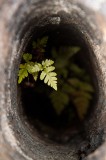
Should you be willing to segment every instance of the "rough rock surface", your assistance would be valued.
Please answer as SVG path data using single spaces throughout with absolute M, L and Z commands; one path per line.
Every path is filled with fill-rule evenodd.
M 95 12 L 85 5 L 83 0 L 72 0 L 74 1 L 66 0 L 4 0 L 0 0 L 0 83 L 0 149 L 0 160 L 65 160 L 77 160 L 81 157 L 78 153 L 81 148 L 87 155 L 85 159 L 90 160 L 105 160 L 106 158 L 105 128 L 106 124 L 106 57 L 106 21 L 101 12 Z M 31 34 L 36 27 L 43 26 L 48 24 L 55 24 L 59 25 L 61 24 L 68 25 L 74 24 L 81 33 L 82 36 L 92 51 L 90 55 L 91 62 L 95 73 L 95 77 L 98 88 L 98 100 L 95 106 L 93 114 L 85 124 L 87 138 L 87 142 L 83 141 L 79 138 L 75 141 L 70 144 L 66 145 L 60 145 L 54 144 L 47 142 L 40 138 L 37 132 L 33 133 L 33 129 L 27 122 L 23 115 L 21 108 L 20 94 L 19 90 L 17 86 L 17 73 L 20 60 L 22 52 L 30 39 Z M 102 140 L 104 142 L 101 144 Z

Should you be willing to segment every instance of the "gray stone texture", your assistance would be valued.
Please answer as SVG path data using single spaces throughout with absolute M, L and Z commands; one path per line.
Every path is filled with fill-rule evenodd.
M 106 144 L 105 140 L 106 124 L 106 24 L 105 15 L 102 11 L 95 6 L 92 7 L 92 1 L 89 1 L 79 0 L 16 0 L 0 0 L 0 160 L 67 160 L 79 160 L 79 156 L 78 152 L 82 147 L 82 151 L 86 152 L 86 157 L 83 159 L 92 160 L 106 160 Z M 33 131 L 33 129 L 27 122 L 24 116 L 23 116 L 21 100 L 20 99 L 20 90 L 17 86 L 17 77 L 18 69 L 22 53 L 28 43 L 30 39 L 31 35 L 36 27 L 44 26 L 48 24 L 54 24 L 61 25 L 59 24 L 69 25 L 73 24 L 80 31 L 81 35 L 86 42 L 90 51 L 91 51 L 89 56 L 95 73 L 94 76 L 97 87 L 97 91 L 98 99 L 95 105 L 93 113 L 91 117 L 85 122 L 85 126 L 87 141 L 84 141 L 79 137 L 74 141 L 66 145 L 57 145 L 57 144 L 45 141 L 38 135 L 37 131 Z M 103 1 L 96 1 L 99 6 L 104 5 Z

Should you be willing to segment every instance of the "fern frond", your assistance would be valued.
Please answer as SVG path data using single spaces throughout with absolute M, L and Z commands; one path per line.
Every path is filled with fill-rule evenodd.
M 80 47 L 74 46 L 69 47 L 67 49 L 67 53 L 68 53 L 70 54 L 66 57 L 70 58 L 74 56 L 72 55 L 74 55 L 80 51 Z
M 37 49 L 36 48 L 38 49 L 39 47 L 40 51 L 44 52 L 44 49 L 42 48 L 45 48 L 48 40 L 48 37 L 46 36 L 40 39 L 37 39 L 37 42 L 33 41 L 32 44 L 33 49 Z
M 82 90 L 86 92 L 92 92 L 93 94 L 94 90 L 91 84 L 89 83 L 84 82 L 80 82 L 80 90 Z
M 56 90 L 57 90 L 57 79 L 56 75 L 58 75 L 54 72 L 53 72 L 55 69 L 55 67 L 51 65 L 55 62 L 54 61 L 47 59 L 44 61 L 42 61 L 42 65 L 43 71 L 42 71 L 40 76 L 40 80 L 44 80 L 44 83 L 46 83 L 50 86 Z
M 34 40 L 32 44 L 33 49 L 37 49 L 35 48 L 42 50 L 42 52 L 44 52 L 43 48 L 45 48 L 48 40 L 48 37 L 46 36 L 40 39 L 37 39 L 36 43 Z
M 42 71 L 41 75 L 40 73 L 40 80 L 44 80 L 45 76 L 46 76 L 46 72 L 45 71 Z
M 44 80 L 44 83 L 46 83 L 50 86 L 56 90 L 57 90 L 57 79 L 56 75 L 58 75 L 54 72 L 50 72 L 42 71 L 41 75 L 40 76 L 40 80 Z
M 80 80 L 77 78 L 72 78 L 68 79 L 69 84 L 76 88 L 79 88 L 80 86 Z
M 76 92 L 76 89 L 67 83 L 64 83 L 62 87 L 62 91 L 66 93 L 66 94 L 70 94 L 70 95 Z
M 77 88 L 82 91 L 91 92 L 93 93 L 94 91 L 93 86 L 89 83 L 78 80 L 80 79 L 74 78 L 70 78 L 68 81 L 70 84 L 76 88 Z
M 32 73 L 38 72 L 43 70 L 41 69 L 43 69 L 41 64 L 36 62 L 34 63 L 32 64 L 34 65 L 30 65 L 29 63 L 28 68 L 28 70 L 31 74 Z
M 73 101 L 75 105 L 75 107 L 77 111 L 77 113 L 80 119 L 83 120 L 87 112 L 89 107 L 90 101 L 84 97 L 77 97 L 77 98 L 73 100 L 75 101 Z
M 86 99 L 91 100 L 92 98 L 91 93 L 85 91 L 79 90 L 80 91 L 76 90 L 71 93 L 70 94 L 71 96 L 75 98 L 80 97 L 82 97 Z
M 54 66 L 50 66 L 45 69 L 44 70 L 49 73 L 50 72 L 56 69 L 55 68 Z
M 24 58 L 25 62 L 29 62 L 32 58 L 32 54 L 26 53 L 23 54 L 23 60 Z
M 28 77 L 27 65 L 25 64 L 21 64 L 20 66 L 21 70 L 20 68 L 18 75 L 19 76 L 18 83 L 20 84 L 23 80 L 24 78 Z
M 53 60 L 47 59 L 44 61 L 42 61 L 43 68 L 45 68 L 52 65 L 54 62 Z
M 43 47 L 47 47 L 46 46 L 48 39 L 48 37 L 46 36 L 42 38 L 41 38 L 39 42 L 39 45 Z
M 79 53 L 77 52 L 81 49 L 78 47 L 72 47 L 74 46 L 69 47 L 65 46 L 66 47 L 60 47 L 58 51 L 59 58 L 60 57 L 62 57 L 60 58 L 66 61 L 67 61 L 71 58 L 77 53 Z
M 50 96 L 51 101 L 55 110 L 58 115 L 62 114 L 61 113 L 67 105 L 69 102 L 69 96 L 65 93 L 60 91 L 54 92 L 56 91 L 53 91 Z
M 85 70 L 81 68 L 77 65 L 73 63 L 71 63 L 70 68 L 70 69 L 76 76 L 80 76 L 84 75 L 85 71 Z
M 19 68 L 23 69 L 26 68 L 26 63 L 24 64 L 20 64 Z
M 28 60 L 28 56 L 30 55 L 25 55 L 24 58 L 24 60 L 28 61 L 27 63 L 23 64 L 20 64 L 20 68 L 18 76 L 19 76 L 18 84 L 19 83 L 21 83 L 24 78 L 28 76 L 28 72 L 30 75 L 31 73 L 35 81 L 37 80 L 39 72 L 41 71 L 40 80 L 44 80 L 44 83 L 48 84 L 50 86 L 56 90 L 57 90 L 57 79 L 56 75 L 58 75 L 54 72 L 53 72 L 55 69 L 55 67 L 51 65 L 55 62 L 54 61 L 46 59 L 45 61 L 42 61 L 42 64 L 35 62 L 33 62 L 29 61 L 31 58 L 30 56 Z
M 34 80 L 36 81 L 38 77 L 38 72 L 34 72 L 36 73 L 32 73 Z

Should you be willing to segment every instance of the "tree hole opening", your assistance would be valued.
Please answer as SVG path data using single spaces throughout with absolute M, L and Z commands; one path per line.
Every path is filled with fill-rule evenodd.
M 85 132 L 85 128 L 84 126 L 85 120 L 89 119 L 90 115 L 91 115 L 97 100 L 95 77 L 92 64 L 90 59 L 91 51 L 85 40 L 82 37 L 81 33 L 72 25 L 48 25 L 44 27 L 36 27 L 35 31 L 33 32 L 30 40 L 24 52 L 24 53 L 28 53 L 32 54 L 32 61 L 41 63 L 44 59 L 50 59 L 54 61 L 55 70 L 53 71 L 57 73 L 57 92 L 51 87 L 44 83 L 44 81 L 39 79 L 39 74 L 36 82 L 33 78 L 32 75 L 30 75 L 24 79 L 20 85 L 21 89 L 21 95 L 23 111 L 24 115 L 27 119 L 28 122 L 44 139 L 48 139 L 54 142 L 63 144 L 69 142 L 74 136 L 74 138 L 78 135 L 84 138 L 86 137 Z M 33 42 L 41 41 L 43 37 L 47 37 L 47 43 L 44 48 L 40 47 L 36 48 L 37 47 L 33 48 Z M 25 63 L 22 58 L 21 64 Z

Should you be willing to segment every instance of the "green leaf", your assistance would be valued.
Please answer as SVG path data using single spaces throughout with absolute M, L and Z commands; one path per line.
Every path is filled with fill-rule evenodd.
M 78 88 L 80 90 L 90 92 L 94 92 L 93 86 L 89 83 L 84 82 L 79 80 L 80 79 L 74 78 L 70 78 L 68 81 L 70 84 L 76 88 Z
M 46 74 L 45 70 L 44 72 L 43 70 L 40 76 L 40 80 L 43 80 L 45 78 Z
M 35 81 L 37 80 L 38 76 L 38 72 L 36 72 L 32 74 Z
M 47 44 L 48 38 L 47 36 L 44 37 L 40 39 L 37 39 L 37 42 L 33 42 L 32 46 L 33 44 L 33 48 L 37 49 L 35 48 L 40 49 L 41 49 L 45 48 Z
M 78 76 L 82 76 L 85 72 L 85 70 L 80 68 L 79 66 L 73 63 L 72 63 L 70 67 L 70 69 L 74 74 Z
M 42 38 L 39 40 L 39 45 L 43 47 L 47 47 L 46 46 L 48 39 L 48 37 L 46 36 Z
M 91 100 L 92 98 L 92 97 L 91 93 L 84 91 L 78 90 L 80 91 L 77 90 L 72 93 L 71 94 L 72 96 L 76 98 L 77 97 L 82 97 L 86 99 Z
M 76 78 L 72 78 L 68 79 L 68 81 L 73 87 L 78 88 L 80 85 L 80 80 Z
M 60 47 L 58 53 L 59 51 L 59 58 L 61 55 L 61 59 L 63 59 L 67 61 L 71 58 L 76 54 L 79 52 L 80 48 L 81 47 L 77 47 L 71 46 L 72 47 L 68 46 L 70 47 L 64 46 L 66 47 Z
M 24 54 L 23 55 L 23 59 L 26 61 L 24 62 L 29 62 L 32 58 L 32 54 L 26 53 Z
M 88 110 L 89 106 L 89 100 L 83 97 L 76 97 L 78 98 L 74 99 L 75 108 L 76 108 L 78 115 L 81 120 L 83 120 Z
M 68 53 L 70 53 L 70 57 L 71 57 L 80 51 L 80 47 L 74 46 L 72 46 L 68 48 Z
M 91 84 L 84 82 L 80 82 L 80 89 L 84 91 L 90 92 L 94 92 L 94 90 Z
M 28 71 L 31 73 L 38 72 L 42 70 L 43 69 L 41 64 L 36 62 L 31 66 L 29 63 L 28 67 Z
M 63 58 L 57 58 L 55 62 L 55 66 L 58 71 L 59 69 L 62 70 L 66 68 L 67 64 L 67 60 L 65 58 L 61 59 Z
M 53 60 L 47 59 L 44 61 L 42 61 L 43 68 L 45 68 L 52 65 L 54 62 Z
M 70 59 L 77 53 L 79 53 L 77 52 L 81 49 L 78 47 L 70 47 L 64 46 L 66 47 L 60 47 L 57 51 L 54 47 L 52 50 L 52 55 L 55 60 L 55 65 L 56 69 L 60 74 L 61 75 L 65 76 L 63 77 L 67 76 L 67 74 L 68 73 L 64 72 L 65 74 L 63 74 L 63 68 L 65 71 L 67 66 L 68 68 L 70 64 L 68 63 L 70 63 Z
M 67 83 L 64 83 L 62 88 L 62 92 L 63 91 L 68 94 L 73 94 L 76 90 L 76 89 Z
M 57 80 L 56 73 L 54 72 L 48 72 L 48 73 L 44 71 L 43 70 L 40 76 L 40 79 L 43 80 L 44 78 L 44 83 L 46 83 L 50 86 L 56 90 L 57 90 Z
M 54 72 L 53 72 L 55 68 L 54 66 L 50 66 L 54 63 L 54 61 L 46 59 L 45 61 L 42 61 L 42 65 L 43 71 L 42 71 L 40 76 L 40 80 L 44 80 L 44 83 L 48 84 L 50 86 L 56 90 L 57 90 L 57 79 L 56 75 L 58 75 Z
M 51 67 L 47 67 L 45 70 L 46 72 L 50 72 L 56 69 L 55 68 L 54 66 L 49 66 Z
M 59 91 L 55 92 L 56 91 L 53 91 L 50 96 L 51 101 L 55 110 L 58 115 L 60 115 L 69 102 L 69 98 L 68 95 L 63 92 Z
M 45 52 L 45 49 L 44 49 L 46 46 L 48 39 L 48 37 L 46 36 L 40 39 L 37 39 L 36 43 L 34 40 L 32 43 L 33 50 L 34 49 L 40 49 L 38 50 L 42 53 Z
M 18 75 L 19 76 L 18 83 L 20 84 L 23 80 L 24 78 L 28 77 L 28 72 L 26 68 L 26 64 L 22 65 L 19 67 L 24 67 L 20 69 Z
M 19 68 L 22 68 L 20 69 L 25 68 L 26 68 L 26 64 L 20 64 Z

